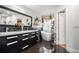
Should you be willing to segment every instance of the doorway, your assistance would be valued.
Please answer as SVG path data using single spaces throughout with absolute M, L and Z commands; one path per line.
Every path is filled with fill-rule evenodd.
M 66 12 L 67 11 L 63 10 L 59 12 L 58 13 L 58 45 L 64 48 L 66 48 Z

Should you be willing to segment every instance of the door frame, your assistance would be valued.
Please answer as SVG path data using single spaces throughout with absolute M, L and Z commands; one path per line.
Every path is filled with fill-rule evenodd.
M 64 34 L 65 44 L 66 42 L 66 9 L 67 8 L 63 9 L 62 10 L 58 12 L 58 46 L 59 44 L 59 39 L 60 41 L 59 36 L 59 20 L 60 22 L 59 15 L 61 13 L 65 13 L 64 25 Z

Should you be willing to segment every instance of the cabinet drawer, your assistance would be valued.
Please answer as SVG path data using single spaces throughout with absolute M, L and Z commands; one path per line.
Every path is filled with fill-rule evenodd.
M 19 42 L 17 41 L 12 41 L 14 42 L 7 43 L 7 46 L 13 45 Z
M 30 38 L 23 38 L 22 41 L 28 40 Z
M 31 35 L 36 35 L 36 33 L 34 32 L 32 33 L 29 34 Z
M 7 40 L 17 38 L 19 37 L 15 35 L 16 36 L 9 36 L 8 35 Z
M 22 46 L 24 46 L 28 44 L 29 46 L 30 41 L 29 43 L 29 39 L 27 40 L 22 41 Z
M 7 41 L 6 42 L 8 43 L 16 41 L 18 41 L 19 37 L 18 39 L 18 36 L 14 35 L 16 36 L 7 36 L 6 39 Z
M 6 46 L 5 50 L 6 48 L 6 52 L 15 53 L 15 52 L 19 52 L 20 50 L 18 44 L 19 43 L 14 43 L 16 44 L 13 44 Z
M 24 34 L 21 36 L 29 36 L 29 34 Z
M 25 49 L 29 47 L 29 45 L 26 45 L 21 48 L 24 49 Z

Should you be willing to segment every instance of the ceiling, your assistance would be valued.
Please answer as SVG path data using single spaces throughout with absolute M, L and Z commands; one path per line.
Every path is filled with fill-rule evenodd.
M 49 14 L 54 12 L 55 10 L 59 5 L 22 5 L 22 7 L 26 8 L 24 9 L 28 8 L 32 10 L 32 12 L 33 10 L 35 14 L 36 13 L 38 15 L 44 15 Z
M 4 6 L 9 7 L 13 9 L 17 10 L 21 12 L 22 10 L 22 12 L 26 12 L 28 15 L 29 13 L 34 15 L 35 13 L 35 16 L 39 16 L 46 15 L 51 14 L 49 13 L 53 14 L 57 7 L 61 6 L 59 5 L 6 5 Z

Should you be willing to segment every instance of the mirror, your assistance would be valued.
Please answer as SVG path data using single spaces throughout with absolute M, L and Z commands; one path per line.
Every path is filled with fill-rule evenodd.
M 17 20 L 20 18 L 22 18 L 24 26 L 31 26 L 31 17 L 30 17 L 23 15 L 20 14 L 6 9 L 2 8 L 0 8 L 0 24 L 7 25 L 13 25 L 17 24 Z

